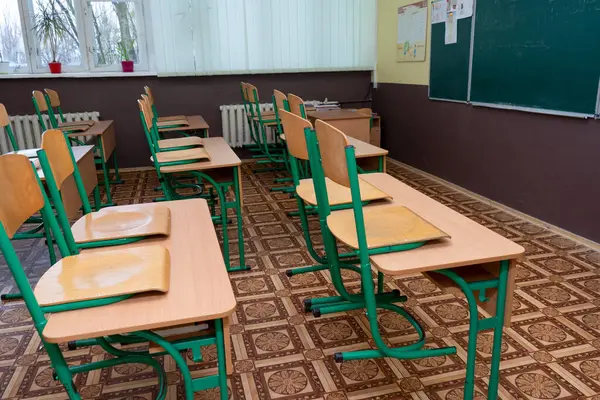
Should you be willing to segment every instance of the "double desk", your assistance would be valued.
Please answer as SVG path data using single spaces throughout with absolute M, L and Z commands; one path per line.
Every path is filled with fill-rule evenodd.
M 515 287 L 516 261 L 525 252 L 523 247 L 481 225 L 408 186 L 389 175 L 381 174 L 362 174 L 361 179 L 384 191 L 393 197 L 392 204 L 405 206 L 449 235 L 449 239 L 435 241 L 413 250 L 370 256 L 373 267 L 386 275 L 401 276 L 422 273 L 438 286 L 450 293 L 465 293 L 468 302 L 470 315 L 465 392 L 465 399 L 473 398 L 474 391 L 476 347 L 478 331 L 493 328 L 493 341 L 488 399 L 495 399 L 497 394 L 503 326 L 509 326 L 511 321 L 513 294 Z M 481 291 L 475 296 L 479 283 L 498 280 L 496 287 Z M 483 319 L 478 317 L 477 304 L 492 316 Z M 459 277 L 460 284 L 448 276 Z
M 171 233 L 168 237 L 147 239 L 131 244 L 120 246 L 118 250 L 123 250 L 151 245 L 161 245 L 170 252 L 170 288 L 166 294 L 145 293 L 107 306 L 50 314 L 46 326 L 43 331 L 44 338 L 51 343 L 63 343 L 111 335 L 132 333 L 140 331 L 172 328 L 178 326 L 223 319 L 226 361 L 228 374 L 232 372 L 229 327 L 229 318 L 236 306 L 236 302 L 207 203 L 203 198 L 162 203 L 171 210 Z M 84 253 L 102 252 L 107 249 L 85 249 Z

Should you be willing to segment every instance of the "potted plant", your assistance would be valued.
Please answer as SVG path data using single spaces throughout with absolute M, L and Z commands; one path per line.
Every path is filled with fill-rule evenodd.
M 8 74 L 10 70 L 9 67 L 10 63 L 8 61 L 4 61 L 2 55 L 1 51 L 0 53 L 0 74 Z
M 121 63 L 123 72 L 134 72 L 134 62 L 131 58 L 130 55 L 132 51 L 133 45 L 130 41 L 118 41 L 118 51 L 122 60 Z
M 61 73 L 61 63 L 57 61 L 59 46 L 61 42 L 68 30 L 61 11 L 57 7 L 54 0 L 50 0 L 46 2 L 38 2 L 39 10 L 35 16 L 35 20 L 33 29 L 40 43 L 48 47 L 52 57 L 52 61 L 48 63 L 51 73 Z

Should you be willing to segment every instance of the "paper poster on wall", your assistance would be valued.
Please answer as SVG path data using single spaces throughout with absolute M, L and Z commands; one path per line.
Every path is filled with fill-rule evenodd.
M 457 19 L 462 19 L 470 17 L 473 15 L 473 0 L 458 0 L 457 9 L 456 8 L 457 15 Z
M 431 22 L 432 24 L 441 23 L 445 23 L 447 15 L 447 0 L 436 0 L 432 2 L 432 7 Z
M 445 45 L 457 43 L 457 27 L 456 12 L 452 11 L 447 13 L 447 19 L 445 29 Z
M 427 4 L 427 0 L 423 0 L 403 7 L 398 8 L 398 26 L 397 39 L 396 62 L 408 62 L 425 61 L 426 53 L 427 27 L 427 19 L 428 15 Z

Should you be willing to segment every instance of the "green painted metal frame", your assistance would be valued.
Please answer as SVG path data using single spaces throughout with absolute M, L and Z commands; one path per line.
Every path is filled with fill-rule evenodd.
M 167 375 L 160 363 L 146 351 L 134 352 L 117 349 L 111 343 L 125 342 L 136 343 L 146 340 L 155 342 L 165 349 L 164 354 L 172 356 L 182 373 L 185 390 L 185 399 L 193 400 L 195 391 L 218 387 L 220 391 L 220 400 L 226 400 L 228 396 L 224 339 L 223 319 L 214 319 L 215 333 L 213 338 L 192 338 L 180 341 L 175 346 L 164 338 L 151 331 L 134 332 L 127 336 L 118 335 L 88 339 L 88 344 L 97 344 L 115 358 L 73 366 L 69 366 L 57 344 L 48 343 L 44 338 L 43 331 L 47 323 L 46 314 L 84 308 L 97 307 L 124 300 L 130 296 L 125 296 L 44 307 L 40 306 L 4 227 L 0 221 L 0 249 L 16 282 L 20 292 L 54 370 L 53 377 L 62 384 L 70 400 L 82 400 L 74 381 L 74 374 L 130 363 L 140 363 L 148 365 L 157 371 L 159 384 L 157 399 L 164 400 L 167 395 Z M 217 375 L 193 379 L 188 366 L 180 351 L 190 348 L 194 354 L 199 354 L 199 346 L 215 343 L 217 348 Z M 56 238 L 57 244 L 63 257 L 73 254 L 61 232 L 59 225 L 54 215 L 48 199 L 36 174 L 39 187 L 45 203 L 41 211 L 42 217 L 48 220 L 48 224 Z
M 368 249 L 367 242 L 354 147 L 349 145 L 345 150 L 359 248 L 360 270 L 362 287 L 360 307 L 351 302 L 339 303 L 340 299 L 346 297 L 344 292 L 336 298 L 314 299 L 313 303 L 328 304 L 326 312 L 335 312 L 359 308 L 365 308 L 371 332 L 376 349 L 337 353 L 333 356 L 337 362 L 351 360 L 385 357 L 408 359 L 456 354 L 456 347 L 452 346 L 439 348 L 424 348 L 425 336 L 422 328 L 410 314 L 400 307 L 380 298 L 383 287 L 383 281 L 378 274 L 377 287 L 377 294 L 374 286 L 370 258 L 374 254 L 403 251 L 422 246 L 424 242 L 378 249 Z M 488 399 L 496 400 L 498 396 L 499 371 L 503 328 L 505 316 L 506 293 L 508 285 L 509 260 L 502 260 L 500 264 L 497 278 L 474 282 L 466 282 L 455 270 L 445 269 L 434 271 L 452 280 L 465 294 L 469 309 L 469 332 L 466 375 L 463 399 L 470 400 L 474 398 L 476 346 L 478 333 L 484 330 L 493 329 L 493 337 L 491 370 L 488 388 Z M 314 131 L 306 129 L 307 142 L 309 146 L 309 156 L 319 204 L 319 211 L 327 256 L 331 266 L 330 271 L 339 271 L 339 260 L 336 249 L 336 242 L 322 217 L 329 214 L 326 190 L 317 139 Z M 377 317 L 377 308 L 395 312 L 404 317 L 415 329 L 419 337 L 418 341 L 410 345 L 402 347 L 390 347 L 385 344 L 381 335 Z M 496 314 L 488 318 L 479 319 L 476 292 L 480 292 L 478 298 L 482 303 L 490 300 L 484 293 L 489 289 L 497 289 Z M 338 291 L 337 279 L 332 279 Z M 316 179 L 313 171 L 318 171 Z
M 202 193 L 202 191 L 196 195 L 186 196 L 179 195 L 176 190 L 177 186 L 182 184 L 174 185 L 171 181 L 177 178 L 170 174 L 161 173 L 161 167 L 170 164 L 166 163 L 159 163 L 156 156 L 157 140 L 152 134 L 150 130 L 157 130 L 156 125 L 153 120 L 153 127 L 147 128 L 142 111 L 140 117 L 152 156 L 153 161 L 164 197 L 157 201 L 169 201 L 196 197 L 207 198 L 213 215 L 213 220 L 218 221 L 223 227 L 223 253 L 226 266 L 228 272 L 246 271 L 251 268 L 245 264 L 245 250 L 244 246 L 241 207 L 240 180 L 239 171 L 237 166 L 232 167 L 232 171 L 233 181 L 218 182 L 211 177 L 209 173 L 205 171 L 187 171 L 184 173 L 197 179 L 199 187 L 204 187 L 203 182 L 206 181 L 215 189 L 210 191 L 208 195 Z M 239 265 L 235 266 L 231 265 L 230 247 L 228 231 L 228 221 L 227 209 L 234 209 L 237 221 L 237 230 L 239 261 Z M 233 187 L 234 197 L 233 201 L 227 201 L 227 193 L 230 186 Z M 220 207 L 220 218 L 215 215 L 215 193 Z M 178 165 L 193 164 L 195 160 L 178 162 Z
M 20 150 L 18 143 L 16 139 L 12 130 L 11 124 L 10 123 L 4 127 L 4 131 L 5 131 L 11 144 L 13 151 L 16 152 Z

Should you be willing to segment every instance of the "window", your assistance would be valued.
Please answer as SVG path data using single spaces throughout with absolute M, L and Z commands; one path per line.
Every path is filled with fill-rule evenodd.
M 28 68 L 28 57 L 26 53 L 23 35 L 22 22 L 20 17 L 19 0 L 2 0 L 0 3 L 0 63 L 0 73 L 6 73 L 18 71 L 21 72 L 27 72 Z
M 121 71 L 121 60 L 133 60 L 137 70 L 148 70 L 148 62 L 145 32 L 145 20 L 142 0 L 0 0 L 0 39 L 2 58 L 10 62 L 9 72 L 31 72 L 36 73 L 48 71 L 48 63 L 55 61 L 62 63 L 62 72 L 99 71 Z

